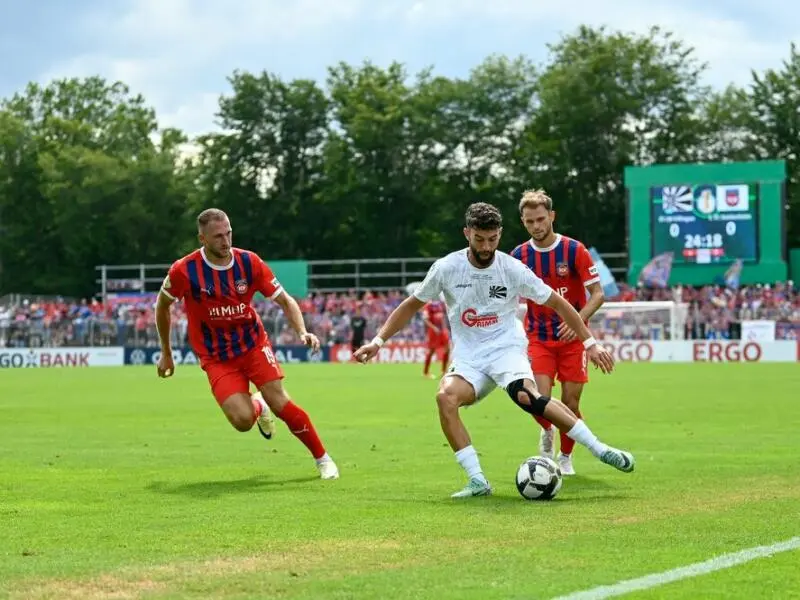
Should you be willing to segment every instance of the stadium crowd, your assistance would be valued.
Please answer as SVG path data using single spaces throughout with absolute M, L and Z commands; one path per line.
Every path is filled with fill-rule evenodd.
M 120 297 L 103 303 L 98 300 L 69 301 L 61 298 L 37 301 L 23 300 L 15 305 L 0 306 L 0 347 L 117 346 L 158 346 L 153 307 L 155 295 Z M 800 296 L 792 281 L 766 285 L 746 286 L 734 291 L 721 286 L 683 287 L 660 289 L 621 286 L 621 292 L 613 301 L 637 301 L 670 300 L 687 303 L 684 339 L 739 339 L 741 320 L 775 320 L 777 339 L 798 339 L 800 332 Z M 307 328 L 319 336 L 323 344 L 347 343 L 351 338 L 350 320 L 359 310 L 368 323 L 365 334 L 368 340 L 388 315 L 407 296 L 403 290 L 385 292 L 313 294 L 298 300 L 306 319 Z M 597 337 L 620 339 L 667 338 L 664 312 L 629 312 L 617 310 L 604 312 L 601 318 L 592 320 L 591 326 Z M 265 301 L 256 304 L 274 344 L 298 343 L 277 304 Z M 172 342 L 176 346 L 185 345 L 187 322 L 179 302 L 173 308 Z M 395 336 L 395 341 L 420 341 L 426 339 L 422 316 L 418 313 L 411 325 Z

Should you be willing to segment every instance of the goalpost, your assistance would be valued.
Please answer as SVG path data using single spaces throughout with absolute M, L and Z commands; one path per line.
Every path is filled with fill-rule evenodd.
M 688 304 L 671 301 L 632 301 L 630 302 L 605 302 L 590 320 L 589 327 L 597 339 L 619 340 L 624 339 L 676 340 L 684 339 L 684 328 L 688 311 Z M 525 321 L 526 304 L 520 304 L 517 313 L 518 319 Z
M 589 327 L 598 339 L 631 339 L 676 340 L 684 339 L 684 328 L 688 311 L 688 304 L 671 301 L 634 301 L 630 302 L 605 302 L 590 320 Z

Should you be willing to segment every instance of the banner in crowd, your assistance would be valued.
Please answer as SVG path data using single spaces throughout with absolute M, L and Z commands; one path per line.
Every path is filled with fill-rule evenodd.
M 588 250 L 597 269 L 604 295 L 608 299 L 616 297 L 620 291 L 615 279 L 613 275 L 596 248 L 593 247 Z
M 639 282 L 649 287 L 663 288 L 667 287 L 671 272 L 674 256 L 672 252 L 664 252 L 652 258 L 642 269 L 639 276 Z
M 124 365 L 124 349 L 120 347 L 92 347 L 80 348 L 0 348 L 0 368 L 20 368 L 91 367 L 118 366 Z
M 768 362 L 795 362 L 800 360 L 800 344 L 795 341 L 760 341 L 696 340 L 674 341 L 609 341 L 605 340 L 601 342 L 613 355 L 617 362 Z
M 797 341 L 729 341 L 725 340 L 671 341 L 644 341 L 603 341 L 604 346 L 613 354 L 616 361 L 621 362 L 794 362 L 800 359 Z M 393 343 L 389 342 L 381 348 L 374 362 L 387 364 L 400 363 L 423 363 L 427 352 L 426 344 L 422 343 Z M 349 362 L 352 357 L 350 346 L 343 344 L 331 346 L 330 357 L 331 362 Z M 438 355 L 434 360 L 440 360 L 442 356 Z
M 743 263 L 742 259 L 736 259 L 732 265 L 726 270 L 724 277 L 726 286 L 731 289 L 736 290 L 740 287 L 740 281 L 743 268 Z
M 741 323 L 741 339 L 747 341 L 774 341 L 776 338 L 776 322 L 772 320 L 743 320 Z
M 382 363 L 424 363 L 427 352 L 427 345 L 423 342 L 389 342 L 380 348 L 376 357 L 373 362 Z M 330 347 L 330 361 L 342 363 L 351 361 L 352 357 L 351 345 L 347 344 L 336 344 Z M 441 352 L 437 352 L 434 360 L 439 361 L 442 357 Z
M 306 362 L 330 362 L 330 349 L 326 347 L 321 348 L 316 354 L 304 345 L 274 345 L 273 351 L 278 361 L 284 364 Z M 160 347 L 125 347 L 124 352 L 124 365 L 156 365 L 161 356 Z M 173 349 L 173 360 L 176 365 L 196 365 L 200 362 L 194 352 L 187 347 Z

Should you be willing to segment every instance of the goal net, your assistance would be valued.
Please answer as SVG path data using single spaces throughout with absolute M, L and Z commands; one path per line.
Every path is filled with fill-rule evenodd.
M 677 340 L 684 339 L 684 330 L 688 309 L 688 304 L 671 301 L 637 301 L 633 302 L 605 302 L 590 320 L 589 326 L 596 339 L 621 340 Z

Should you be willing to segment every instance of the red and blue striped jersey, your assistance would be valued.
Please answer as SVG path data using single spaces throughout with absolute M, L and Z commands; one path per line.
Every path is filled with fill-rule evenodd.
M 581 242 L 559 234 L 553 244 L 547 248 L 537 248 L 531 240 L 517 246 L 510 254 L 524 263 L 549 286 L 563 297 L 579 311 L 586 305 L 587 299 L 586 287 L 600 281 L 597 269 L 588 250 Z M 553 342 L 558 340 L 558 329 L 561 319 L 554 310 L 546 306 L 527 300 L 525 327 L 529 340 Z
M 226 361 L 240 356 L 256 348 L 260 349 L 268 339 L 259 315 L 251 305 L 252 298 L 257 290 L 272 300 L 284 290 L 268 265 L 254 252 L 233 248 L 230 264 L 223 266 L 215 265 L 206 259 L 203 249 L 197 250 L 173 263 L 160 291 L 173 300 L 184 300 L 187 314 L 189 343 L 201 362 L 212 361 Z

